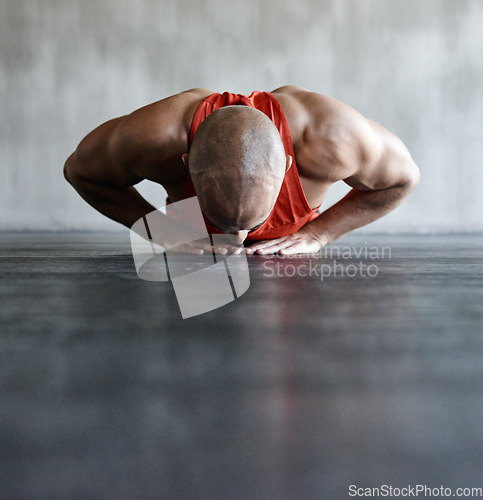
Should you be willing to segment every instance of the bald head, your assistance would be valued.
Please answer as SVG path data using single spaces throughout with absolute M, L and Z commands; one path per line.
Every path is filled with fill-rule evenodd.
M 215 111 L 204 120 L 195 134 L 189 153 L 189 169 L 202 209 L 211 222 L 223 229 L 230 230 L 249 229 L 263 222 L 268 216 L 277 198 L 289 160 L 285 155 L 284 147 L 278 130 L 271 120 L 263 113 L 253 108 L 245 106 L 228 106 Z

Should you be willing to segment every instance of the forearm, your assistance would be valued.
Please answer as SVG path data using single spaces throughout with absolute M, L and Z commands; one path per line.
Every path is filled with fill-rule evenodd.
M 129 228 L 140 218 L 156 209 L 143 198 L 135 188 L 131 186 L 124 187 L 102 186 L 94 184 L 84 180 L 68 178 L 68 180 L 74 188 L 84 200 L 99 212 L 109 218 Z
M 313 221 L 305 226 L 322 245 L 328 244 L 336 240 L 345 234 L 353 230 L 368 224 L 380 218 L 393 210 L 402 203 L 412 189 L 408 186 L 398 186 L 381 190 L 373 191 L 364 191 L 356 189 L 352 189 L 346 196 L 323 213 Z
M 200 232 L 195 226 L 190 226 L 187 221 L 181 222 L 170 217 L 156 209 L 143 198 L 133 186 L 123 187 L 101 186 L 85 181 L 68 179 L 84 200 L 101 213 L 111 219 L 122 224 L 131 229 L 142 237 L 151 240 L 165 248 L 174 248 L 186 242 L 196 242 L 193 248 L 183 249 L 192 253 L 201 253 L 205 250 L 211 250 L 211 245 L 199 240 L 204 238 L 205 234 Z M 139 220 L 140 224 L 134 224 Z

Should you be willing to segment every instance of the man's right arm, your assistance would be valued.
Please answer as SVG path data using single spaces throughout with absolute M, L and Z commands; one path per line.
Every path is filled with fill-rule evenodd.
M 102 124 L 85 137 L 74 152 L 67 160 L 64 167 L 64 176 L 84 200 L 103 215 L 130 228 L 140 219 L 149 214 L 157 230 L 151 236 L 155 242 L 166 248 L 176 247 L 183 251 L 199 254 L 212 249 L 210 244 L 199 241 L 179 247 L 180 242 L 199 240 L 201 236 L 192 228 L 173 220 L 157 210 L 141 196 L 134 186 L 145 178 L 138 173 L 155 171 L 160 182 L 164 178 L 167 183 L 176 181 L 177 177 L 176 171 L 183 169 L 181 157 L 187 145 L 182 133 L 178 134 L 172 124 L 178 121 L 171 113 L 158 113 L 166 110 L 168 103 L 159 103 L 164 109 L 154 108 L 158 104 L 137 111 L 131 115 L 114 119 Z M 166 122 L 158 118 L 160 114 L 166 116 Z M 175 99 L 171 99 L 174 105 L 178 104 Z M 238 247 L 230 250 L 238 252 Z M 179 169 L 176 165 L 176 159 L 179 163 Z
M 67 160 L 64 167 L 64 176 L 84 200 L 101 213 L 109 218 L 126 226 L 130 227 L 142 216 L 154 210 L 153 206 L 144 199 L 133 186 L 142 180 L 131 172 L 118 159 L 120 154 L 118 137 L 120 127 L 125 117 L 121 117 L 109 121 L 99 126 L 83 139 L 76 150 Z

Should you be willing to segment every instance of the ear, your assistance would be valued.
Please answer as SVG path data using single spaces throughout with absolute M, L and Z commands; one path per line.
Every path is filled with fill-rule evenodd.
M 293 160 L 291 156 L 289 155 L 287 155 L 286 158 L 286 165 L 285 172 L 287 172 L 290 168 L 292 164 L 292 160 Z
M 184 165 L 189 172 L 189 165 L 188 154 L 186 153 L 182 155 L 182 160 Z

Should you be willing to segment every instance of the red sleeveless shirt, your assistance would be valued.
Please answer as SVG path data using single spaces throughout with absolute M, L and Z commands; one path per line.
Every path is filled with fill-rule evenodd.
M 228 93 L 220 94 L 216 93 L 209 96 L 202 101 L 194 116 L 191 129 L 190 139 L 191 143 L 198 128 L 205 118 L 212 112 L 223 107 L 233 105 L 244 105 L 252 107 L 265 113 L 273 122 L 279 130 L 284 146 L 286 155 L 290 155 L 293 159 L 291 168 L 286 173 L 280 192 L 270 216 L 260 227 L 248 234 L 247 240 L 251 241 L 277 238 L 294 233 L 307 223 L 316 218 L 319 214 L 317 210 L 310 207 L 303 191 L 296 164 L 288 122 L 280 105 L 273 95 L 267 92 L 254 91 L 250 96 Z M 189 177 L 185 193 L 185 199 L 196 195 L 194 188 L 190 177 Z M 220 231 L 213 227 L 205 217 L 205 221 L 209 233 L 219 233 Z

